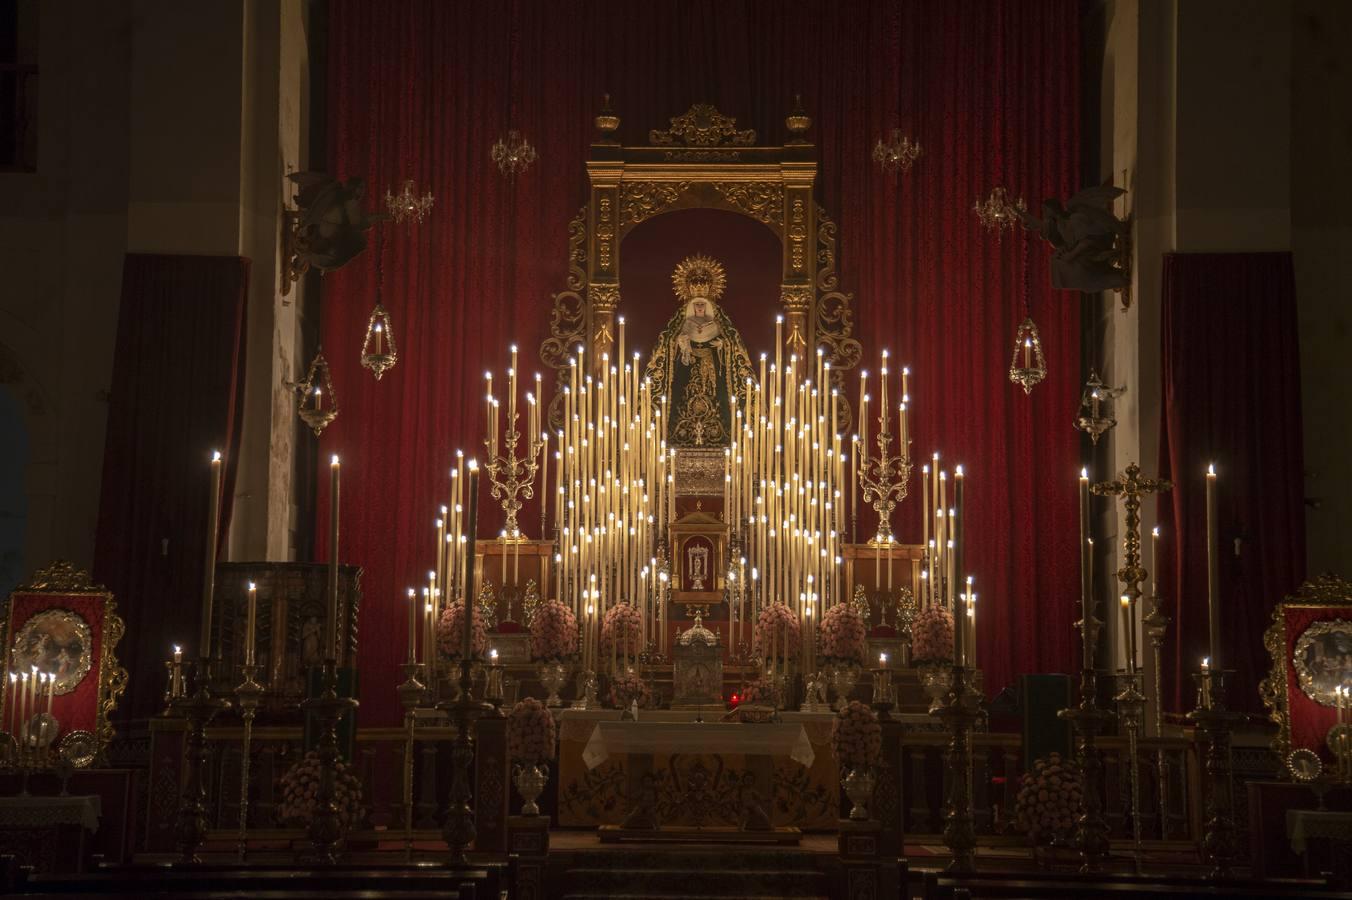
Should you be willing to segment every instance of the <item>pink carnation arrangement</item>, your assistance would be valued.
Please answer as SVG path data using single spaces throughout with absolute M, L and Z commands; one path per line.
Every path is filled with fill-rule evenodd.
M 1024 773 L 1015 803 L 1015 821 L 1018 828 L 1026 833 L 1035 844 L 1044 844 L 1054 840 L 1069 839 L 1074 831 L 1076 819 L 1082 807 L 1083 779 L 1078 765 L 1072 760 L 1064 760 L 1059 753 L 1053 752 L 1045 759 L 1036 760 L 1033 773 Z
M 651 691 L 647 683 L 637 675 L 632 673 L 626 673 L 611 680 L 610 693 L 610 703 L 617 709 L 628 709 L 636 699 L 640 708 L 648 708 L 652 698 Z
M 820 628 L 822 652 L 827 661 L 839 664 L 863 664 L 865 659 L 866 626 L 862 615 L 853 603 L 839 603 L 830 608 L 821 620 Z
M 308 824 L 316 809 L 321 769 L 318 753 L 312 749 L 282 776 L 280 783 L 282 798 L 277 814 L 284 824 L 303 827 Z M 343 829 L 349 829 L 361 819 L 361 783 L 345 762 L 340 759 L 335 763 L 334 782 L 334 795 Z
M 860 701 L 850 701 L 836 716 L 833 722 L 831 737 L 833 754 L 841 769 L 876 766 L 881 757 L 881 728 L 876 715 L 870 707 Z
M 952 615 L 946 607 L 936 605 L 928 607 L 916 615 L 911 625 L 911 657 L 914 662 L 953 662 L 954 624 Z
M 780 703 L 779 691 L 772 682 L 758 680 L 746 684 L 740 694 L 739 705 L 744 706 L 753 705 L 778 707 Z
M 526 698 L 515 704 L 508 717 L 506 725 L 507 746 L 508 754 L 511 759 L 535 765 L 543 760 L 554 759 L 556 752 L 556 724 L 547 707 L 534 698 Z
M 799 648 L 801 639 L 800 625 L 796 613 L 783 603 L 774 603 L 764 607 L 759 614 L 753 636 L 757 655 L 762 658 L 769 658 L 773 645 L 781 658 L 795 655 Z M 777 635 L 777 641 L 772 638 Z
M 464 603 L 457 602 L 449 605 L 444 609 L 436 625 L 436 636 L 439 653 L 443 658 L 456 659 L 460 658 L 463 643 L 464 621 Z M 482 615 L 477 615 L 473 618 L 471 632 L 471 654 L 473 658 L 483 658 L 488 647 L 488 636 Z
M 552 662 L 577 656 L 578 650 L 578 626 L 576 616 L 567 606 L 556 599 L 552 599 L 541 605 L 535 612 L 530 625 L 530 644 L 532 660 L 539 662 Z
M 617 643 L 621 650 L 627 647 L 631 653 L 637 653 L 641 648 L 642 623 L 640 614 L 634 605 L 626 602 L 614 604 L 607 612 L 603 620 L 599 643 L 602 656 L 607 656 L 615 653 L 614 648 Z

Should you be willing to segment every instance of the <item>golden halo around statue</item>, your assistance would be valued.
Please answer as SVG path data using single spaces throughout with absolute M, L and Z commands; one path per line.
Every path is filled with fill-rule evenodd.
M 722 295 L 726 285 L 726 277 L 723 265 L 715 259 L 699 254 L 685 258 L 677 265 L 672 276 L 673 288 L 676 295 L 683 301 L 699 298 L 715 301 Z

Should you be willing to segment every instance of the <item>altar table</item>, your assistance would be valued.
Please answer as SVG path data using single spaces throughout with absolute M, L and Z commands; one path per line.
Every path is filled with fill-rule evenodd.
M 37 872 L 44 874 L 63 874 L 83 871 L 88 848 L 87 835 L 98 830 L 101 811 L 101 801 L 98 795 L 72 796 L 21 796 L 0 797 L 0 852 L 14 855 L 21 864 L 33 866 Z
M 1309 843 L 1313 841 L 1327 841 L 1329 846 L 1329 859 L 1335 883 L 1341 889 L 1352 883 L 1352 813 L 1323 810 L 1293 810 L 1288 811 L 1286 817 L 1287 832 L 1292 850 L 1303 857 L 1305 864 L 1305 875 L 1312 877 L 1319 875 L 1318 866 L 1312 863 L 1312 855 Z
M 739 753 L 745 756 L 786 756 L 805 767 L 810 767 L 816 757 L 802 724 L 756 724 L 726 723 L 602 722 L 597 724 L 583 752 L 583 760 L 591 770 L 606 761 L 610 754 L 702 754 Z
M 615 710 L 565 710 L 560 713 L 557 824 L 563 827 L 593 827 L 622 824 L 632 809 L 645 774 L 651 778 L 664 824 L 694 827 L 738 827 L 745 824 L 745 810 L 738 801 L 755 789 L 773 826 L 825 831 L 835 829 L 839 815 L 839 773 L 828 746 L 833 714 L 784 712 L 782 724 L 719 723 L 717 713 L 706 712 L 702 723 L 696 713 L 686 710 L 641 711 L 637 723 L 621 722 Z

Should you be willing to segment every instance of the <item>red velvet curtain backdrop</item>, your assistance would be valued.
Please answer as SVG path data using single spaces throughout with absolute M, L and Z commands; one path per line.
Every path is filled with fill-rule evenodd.
M 1214 462 L 1218 477 L 1219 589 L 1223 666 L 1237 671 L 1228 696 L 1233 709 L 1260 712 L 1257 684 L 1270 665 L 1262 640 L 1274 605 L 1297 588 L 1305 576 L 1302 427 L 1294 272 L 1290 253 L 1201 253 L 1165 255 L 1162 321 L 1164 412 L 1161 436 L 1161 475 L 1175 484 L 1159 505 L 1166 549 L 1160 578 L 1173 622 L 1168 633 L 1166 702 L 1181 711 L 1193 708 L 1197 695 L 1190 675 L 1210 651 L 1207 580 L 1205 472 Z
M 1079 298 L 1050 292 L 1042 248 L 1029 255 L 1032 310 L 1044 336 L 1051 375 L 1029 398 L 1006 378 L 1024 275 L 1018 234 L 998 240 L 981 229 L 971 207 L 999 184 L 1034 203 L 1080 188 L 1078 3 L 974 0 L 940 3 L 560 2 L 335 2 L 331 6 L 329 61 L 330 165 L 335 174 L 366 176 L 374 195 L 410 176 L 437 195 L 436 209 L 421 227 L 389 226 L 379 265 L 374 251 L 326 279 L 322 331 L 343 413 L 322 437 L 321 458 L 334 451 L 344 456 L 343 559 L 366 567 L 361 678 L 367 687 L 396 684 L 404 646 L 403 589 L 429 567 L 434 509 L 445 494 L 454 448 L 480 448 L 482 372 L 503 369 L 510 342 L 530 361 L 548 330 L 552 294 L 565 285 L 567 225 L 586 200 L 585 157 L 601 95 L 610 92 L 625 143 L 645 143 L 647 131 L 699 101 L 709 101 L 769 142 L 784 141 L 783 119 L 797 93 L 816 122 L 809 135 L 819 148 L 821 201 L 839 226 L 841 283 L 856 296 L 856 327 L 872 370 L 884 345 L 913 370 L 915 454 L 967 466 L 969 561 L 980 596 L 980 661 L 994 690 L 1020 673 L 1069 668 L 1075 599 L 1077 435 L 1071 427 L 1079 383 Z M 357 348 L 378 289 L 394 318 L 401 363 L 378 384 L 357 365 Z M 924 146 L 924 156 L 906 176 L 884 175 L 869 158 L 875 141 L 896 126 Z M 519 129 L 540 150 L 538 162 L 512 182 L 489 159 L 490 146 L 510 128 Z M 364 722 L 394 722 L 399 714 L 391 696 L 363 704 Z M 902 539 L 919 541 L 919 502 L 909 500 L 897 516 Z M 328 498 L 321 479 L 320 521 Z
M 221 450 L 224 461 L 219 550 L 229 530 L 243 397 L 245 311 L 250 263 L 245 258 L 128 254 L 124 265 L 95 552 L 94 579 L 113 591 L 128 630 L 117 655 L 126 662 L 131 680 L 117 715 L 127 718 L 149 717 L 161 711 L 165 672 L 155 661 L 169 658 L 172 643 L 180 643 L 191 658 L 196 652 L 208 513 L 211 451 Z

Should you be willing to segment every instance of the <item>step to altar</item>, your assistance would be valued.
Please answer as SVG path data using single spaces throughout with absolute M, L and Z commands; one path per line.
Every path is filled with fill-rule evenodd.
M 570 900 L 641 898 L 687 898 L 697 896 L 705 900 L 728 898 L 753 898 L 757 900 L 824 898 L 830 895 L 828 878 L 818 867 L 813 854 L 803 851 L 768 847 L 751 849 L 744 847 L 687 847 L 653 844 L 586 852 L 577 856 L 572 867 L 567 870 L 564 896 Z

